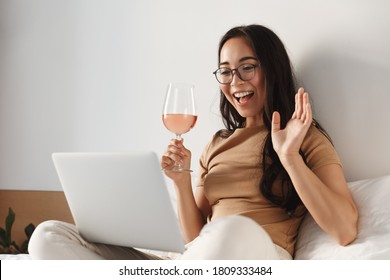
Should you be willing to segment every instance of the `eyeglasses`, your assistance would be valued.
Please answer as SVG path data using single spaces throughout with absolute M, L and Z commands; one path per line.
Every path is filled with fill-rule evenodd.
M 260 64 L 244 64 L 234 69 L 227 68 L 225 67 L 220 68 L 213 72 L 217 80 L 220 84 L 229 84 L 232 82 L 234 74 L 238 74 L 236 75 L 243 81 L 247 81 L 251 80 L 254 76 L 255 72 L 255 68 L 260 66 L 262 64 L 258 63 Z

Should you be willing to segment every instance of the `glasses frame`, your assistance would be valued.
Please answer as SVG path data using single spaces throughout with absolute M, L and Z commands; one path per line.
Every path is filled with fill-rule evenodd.
M 234 75 L 237 74 L 238 77 L 243 81 L 248 81 L 252 79 L 254 77 L 255 71 L 256 68 L 261 66 L 261 63 L 253 64 L 249 63 L 245 63 L 233 69 L 230 69 L 226 67 L 219 68 L 213 72 L 214 75 L 217 81 L 221 84 L 230 84 L 233 80 Z M 250 65 L 254 67 L 253 75 L 251 78 L 247 79 L 243 79 L 238 69 L 245 65 Z M 231 73 L 231 76 L 228 82 L 222 82 L 218 79 L 217 72 L 222 69 L 229 69 Z

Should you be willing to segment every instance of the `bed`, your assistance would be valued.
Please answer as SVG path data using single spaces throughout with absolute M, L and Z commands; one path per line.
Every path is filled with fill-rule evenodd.
M 348 184 L 359 210 L 359 227 L 357 239 L 349 245 L 344 247 L 339 245 L 330 237 L 322 231 L 309 214 L 305 218 L 301 226 L 297 242 L 296 249 L 295 259 L 300 260 L 330 260 L 334 259 L 361 260 L 371 260 L 390 259 L 390 175 L 350 182 Z M 23 204 L 27 211 L 36 216 L 39 212 L 42 220 L 53 218 L 71 222 L 70 213 L 62 192 L 50 192 L 45 194 L 45 198 L 46 202 L 40 200 L 39 204 L 34 203 L 35 199 L 29 199 L 30 203 Z M 0 260 L 26 260 L 30 259 L 29 254 L 7 255 L 2 254 Z M 30 196 L 42 196 L 38 193 L 29 193 Z M 41 210 L 30 210 L 38 207 Z M 174 200 L 174 196 L 172 192 L 172 200 Z M 29 220 L 29 216 L 23 219 Z M 32 216 L 30 220 L 34 219 Z

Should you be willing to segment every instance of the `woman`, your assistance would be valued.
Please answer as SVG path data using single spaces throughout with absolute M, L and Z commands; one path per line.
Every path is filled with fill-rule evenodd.
M 275 245 L 279 258 L 291 258 L 294 253 L 294 247 L 299 226 L 307 209 L 321 228 L 335 239 L 340 245 L 347 245 L 355 239 L 357 232 L 357 210 L 347 186 L 339 159 L 327 135 L 313 118 L 308 95 L 301 87 L 295 95 L 294 79 L 289 59 L 282 42 L 271 30 L 259 25 L 232 28 L 221 40 L 219 48 L 219 67 L 214 73 L 220 85 L 221 95 L 220 109 L 226 129 L 218 132 L 205 150 L 200 160 L 201 168 L 200 179 L 193 198 L 189 174 L 165 172 L 174 182 L 177 194 L 180 220 L 188 242 L 195 239 L 207 221 L 212 221 L 233 215 L 248 216 L 266 231 Z M 175 161 L 181 161 L 189 168 L 191 153 L 178 140 L 173 140 L 162 158 L 162 168 L 167 169 L 172 167 Z M 268 258 L 260 252 L 253 257 Z M 248 249 L 255 241 L 248 238 Z M 245 256 L 231 256 L 236 259 Z
M 205 149 L 200 160 L 200 175 L 198 184 L 193 192 L 190 173 L 169 171 L 177 161 L 190 169 L 191 153 L 179 140 L 172 140 L 161 160 L 161 166 L 169 178 L 173 181 L 177 196 L 179 218 L 187 244 L 187 250 L 181 255 L 171 255 L 170 258 L 185 259 L 292 259 L 294 252 L 294 247 L 300 224 L 307 209 L 321 228 L 342 245 L 347 245 L 355 239 L 357 232 L 357 210 L 344 178 L 339 158 L 326 134 L 312 117 L 308 94 L 301 87 L 296 94 L 294 81 L 289 59 L 282 42 L 271 30 L 259 25 L 235 27 L 227 32 L 220 42 L 219 53 L 219 67 L 214 73 L 221 89 L 221 112 L 226 129 L 217 132 Z M 158 259 L 162 257 L 135 249 L 92 243 L 82 238 L 74 226 L 61 222 L 49 221 L 38 226 L 30 242 L 29 251 L 33 259 Z

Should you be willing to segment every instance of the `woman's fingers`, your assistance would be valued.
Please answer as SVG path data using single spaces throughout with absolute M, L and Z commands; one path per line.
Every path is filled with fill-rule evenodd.
M 295 96 L 295 111 L 296 115 L 295 117 L 299 119 L 301 118 L 304 111 L 303 110 L 304 106 L 303 105 L 304 100 L 303 96 L 305 91 L 304 90 L 303 88 L 299 88 L 297 94 Z
M 183 153 L 179 150 L 171 146 L 170 146 L 165 154 L 165 156 L 171 160 L 171 162 L 183 163 L 183 158 L 184 157 Z
M 306 92 L 304 92 L 301 97 L 302 101 L 301 100 L 302 111 L 302 115 L 300 116 L 300 120 L 305 123 L 308 122 L 312 123 L 311 122 L 312 116 L 311 106 L 309 98 L 309 94 Z
M 310 120 L 311 116 L 311 108 L 309 98 L 309 93 L 305 92 L 303 88 L 299 88 L 299 89 L 295 96 L 295 111 L 293 114 L 292 119 L 299 119 L 303 122 L 309 118 Z
M 272 124 L 271 126 L 272 132 L 278 132 L 280 129 L 280 116 L 279 112 L 275 111 L 274 113 L 273 111 L 272 120 Z
M 301 96 L 301 101 L 302 113 L 300 119 L 304 122 L 307 116 L 307 107 L 308 99 L 308 95 L 305 91 Z
M 173 167 L 175 163 L 179 163 L 182 164 L 184 160 L 184 157 L 188 157 L 192 155 L 191 154 L 190 151 L 186 149 L 183 145 L 182 140 L 174 139 L 172 139 L 169 144 L 165 153 L 162 157 L 161 160 L 161 165 L 163 169 L 166 168 Z
M 161 161 L 161 165 L 162 169 L 166 169 L 169 168 L 174 165 L 174 161 L 169 157 L 164 155 L 163 157 L 162 155 Z
M 300 108 L 299 99 L 300 101 L 299 96 L 299 91 L 298 91 L 295 96 L 295 110 L 293 116 L 295 118 L 300 118 Z
M 305 110 L 306 112 L 304 122 L 305 125 L 311 125 L 312 121 L 312 114 L 311 105 L 310 103 L 308 94 L 306 94 L 307 102 L 306 100 L 305 107 L 306 109 Z

